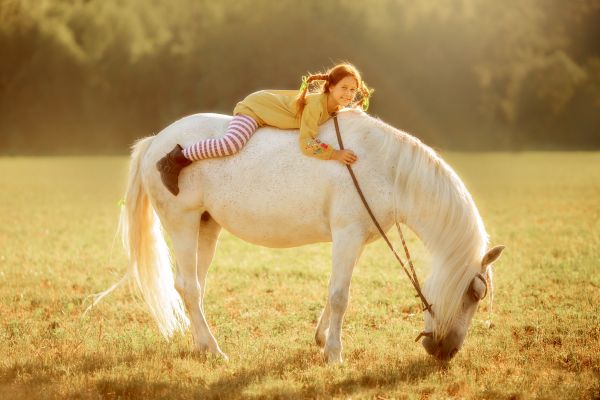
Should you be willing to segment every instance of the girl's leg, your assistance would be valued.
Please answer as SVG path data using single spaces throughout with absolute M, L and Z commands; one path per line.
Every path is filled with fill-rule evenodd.
M 179 192 L 178 179 L 181 170 L 190 164 L 194 161 L 203 159 L 230 155 L 238 152 L 254 133 L 258 127 L 258 123 L 252 118 L 246 115 L 238 114 L 232 120 L 225 135 L 221 138 L 204 140 L 184 149 L 178 144 L 165 156 L 158 161 L 156 166 L 161 175 L 162 182 L 173 195 L 177 196 Z
M 183 150 L 183 154 L 188 160 L 195 161 L 210 158 L 228 156 L 238 152 L 246 143 L 254 133 L 258 127 L 258 123 L 252 118 L 243 114 L 239 114 L 234 116 L 228 127 L 227 131 L 224 136 L 220 138 L 203 140 L 188 147 Z

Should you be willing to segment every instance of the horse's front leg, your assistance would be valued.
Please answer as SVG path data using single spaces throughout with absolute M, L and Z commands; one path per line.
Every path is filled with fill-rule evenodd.
M 349 289 L 353 270 L 364 248 L 365 238 L 362 229 L 356 226 L 351 226 L 341 230 L 333 232 L 332 260 L 333 264 L 332 273 L 329 285 L 329 295 L 328 304 L 330 309 L 329 326 L 324 351 L 324 355 L 327 362 L 332 363 L 342 363 L 342 358 L 341 327 L 344 315 L 348 305 L 349 297 Z M 327 311 L 327 305 L 325 311 Z

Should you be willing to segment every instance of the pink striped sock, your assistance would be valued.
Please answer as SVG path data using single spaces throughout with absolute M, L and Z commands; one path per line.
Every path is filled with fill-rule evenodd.
M 183 155 L 188 159 L 192 161 L 197 161 L 208 158 L 227 156 L 237 153 L 246 143 L 255 132 L 258 127 L 258 123 L 252 118 L 242 114 L 234 116 L 228 127 L 227 131 L 223 137 L 216 139 L 209 139 L 201 141 L 183 149 Z

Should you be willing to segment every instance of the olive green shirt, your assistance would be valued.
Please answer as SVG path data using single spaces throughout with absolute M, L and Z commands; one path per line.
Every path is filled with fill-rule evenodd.
M 331 117 L 327 110 L 327 93 L 310 93 L 305 96 L 306 104 L 301 116 L 297 116 L 297 110 L 296 106 L 298 90 L 262 90 L 253 93 L 237 104 L 233 111 L 233 115 L 241 114 L 249 116 L 256 120 L 259 126 L 267 125 L 283 129 L 300 129 L 299 142 L 301 151 L 306 155 L 326 160 L 331 158 L 334 149 L 326 143 L 322 143 L 317 137 L 318 127 Z

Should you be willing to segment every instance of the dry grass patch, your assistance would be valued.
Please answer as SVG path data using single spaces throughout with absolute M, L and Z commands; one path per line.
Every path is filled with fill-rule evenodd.
M 191 353 L 189 334 L 164 342 L 142 306 L 123 289 L 114 293 L 86 318 L 80 318 L 91 294 L 105 289 L 121 277 L 126 263 L 114 237 L 127 164 L 126 157 L 0 158 L 0 325 L 0 399 L 58 398 L 300 398 L 502 398 L 600 398 L 599 288 L 600 232 L 600 153 L 460 154 L 446 155 L 472 192 L 494 243 L 503 243 L 508 247 L 496 270 L 495 327 L 487 330 L 485 306 L 476 316 L 464 347 L 450 364 L 437 363 L 412 341 L 423 324 L 412 290 L 382 241 L 368 247 L 353 278 L 351 301 L 344 326 L 345 366 L 325 366 L 319 349 L 313 343 L 314 327 L 324 301 L 330 266 L 329 244 L 284 250 L 273 250 L 251 246 L 224 232 L 209 277 L 206 304 L 207 317 L 230 363 Z M 428 257 L 418 240 L 411 234 L 408 239 L 421 277 L 425 277 Z

